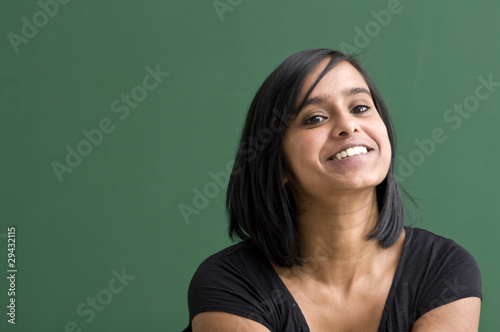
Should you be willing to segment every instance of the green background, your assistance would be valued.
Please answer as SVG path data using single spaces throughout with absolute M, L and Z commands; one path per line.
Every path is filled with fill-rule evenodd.
M 422 164 L 399 174 L 404 186 L 416 199 L 421 209 L 416 225 L 457 241 L 473 254 L 482 270 L 484 295 L 480 331 L 497 331 L 497 312 L 500 305 L 498 238 L 500 232 L 498 194 L 500 95 L 498 86 L 473 112 L 465 112 L 458 129 L 444 119 L 446 111 L 475 93 L 479 75 L 500 83 L 500 55 L 498 19 L 500 3 L 496 1 L 385 1 L 218 1 L 227 7 L 219 14 L 211 1 L 74 1 L 59 5 L 58 11 L 45 22 L 40 3 L 33 1 L 1 1 L 0 186 L 0 287 L 0 331 L 65 331 L 65 325 L 73 321 L 83 331 L 180 331 L 188 322 L 186 293 L 191 276 L 205 257 L 229 245 L 224 207 L 224 184 L 212 186 L 210 172 L 221 173 L 234 157 L 236 145 L 251 98 L 267 75 L 290 54 L 305 48 L 358 46 L 360 56 L 389 105 L 398 135 L 398 166 L 403 158 Z M 85 138 L 81 131 L 94 129 L 107 117 L 114 128 L 78 165 L 58 179 L 51 164 L 65 162 L 67 145 L 73 149 Z M 16 226 L 17 279 L 16 284 L 16 326 L 7 323 L 7 242 L 5 237 L 8 226 Z M 148 67 L 170 73 L 125 117 L 123 112 L 113 112 L 112 102 L 133 91 L 139 96 Z M 213 195 L 198 212 L 185 219 L 179 209 L 180 204 L 193 207 L 194 192 L 208 185 Z M 435 151 L 424 157 L 414 140 L 426 141 L 437 127 L 442 129 L 448 139 L 435 145 Z M 107 304 L 88 322 L 90 316 L 76 313 L 78 305 L 99 294 Z M 106 297 L 113 270 L 136 277 L 110 299 Z M 22 38 L 23 17 L 40 24 L 37 33 L 15 47 L 9 39 L 9 32 Z M 381 24 L 372 15 L 390 7 L 393 2 L 399 11 Z

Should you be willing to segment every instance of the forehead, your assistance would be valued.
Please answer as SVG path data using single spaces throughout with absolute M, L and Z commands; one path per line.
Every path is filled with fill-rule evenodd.
M 348 89 L 357 88 L 365 88 L 369 91 L 369 88 L 361 73 L 352 65 L 346 61 L 342 61 L 329 70 L 321 79 L 314 88 L 309 97 L 328 91 L 329 93 L 334 94 L 340 93 Z M 298 103 L 302 102 L 307 93 L 311 87 L 316 81 L 329 62 L 329 57 L 321 61 L 309 74 L 305 80 L 299 96 Z

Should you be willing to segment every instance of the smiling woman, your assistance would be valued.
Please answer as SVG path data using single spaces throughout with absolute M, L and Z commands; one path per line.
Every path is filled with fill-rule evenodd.
M 263 83 L 250 106 L 227 192 L 227 206 L 230 219 L 229 234 L 243 241 L 211 256 L 200 265 L 191 282 L 189 292 L 190 323 L 185 331 L 430 331 L 477 331 L 482 294 L 480 273 L 474 258 L 464 249 L 453 241 L 421 229 L 404 226 L 403 205 L 394 170 L 395 139 L 387 107 L 369 76 L 360 64 L 350 56 L 330 49 L 315 49 L 299 52 L 286 59 Z M 251 157 L 243 148 L 261 132 L 269 128 L 269 138 Z

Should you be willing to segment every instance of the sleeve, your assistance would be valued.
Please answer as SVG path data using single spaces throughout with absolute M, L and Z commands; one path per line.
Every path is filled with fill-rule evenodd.
M 251 277 L 252 271 L 245 267 L 239 266 L 232 261 L 226 261 L 210 257 L 202 263 L 194 275 L 191 281 L 188 292 L 189 319 L 190 325 L 185 331 L 191 331 L 191 321 L 197 314 L 208 311 L 217 311 L 226 312 L 253 320 L 265 326 L 272 331 L 272 325 L 270 317 L 269 304 L 273 302 L 272 296 L 253 283 Z
M 477 263 L 470 253 L 454 242 L 450 240 L 452 244 L 445 250 L 436 254 L 436 258 L 433 264 L 428 267 L 424 290 L 420 295 L 417 307 L 417 318 L 438 307 L 452 302 L 461 299 L 469 297 L 478 297 L 482 300 L 482 285 L 480 271 Z

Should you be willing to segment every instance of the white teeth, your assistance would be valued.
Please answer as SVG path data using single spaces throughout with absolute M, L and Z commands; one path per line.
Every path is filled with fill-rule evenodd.
M 349 148 L 336 154 L 335 157 L 338 160 L 348 157 L 361 154 L 365 154 L 368 152 L 366 147 L 364 146 L 354 146 L 356 147 Z

